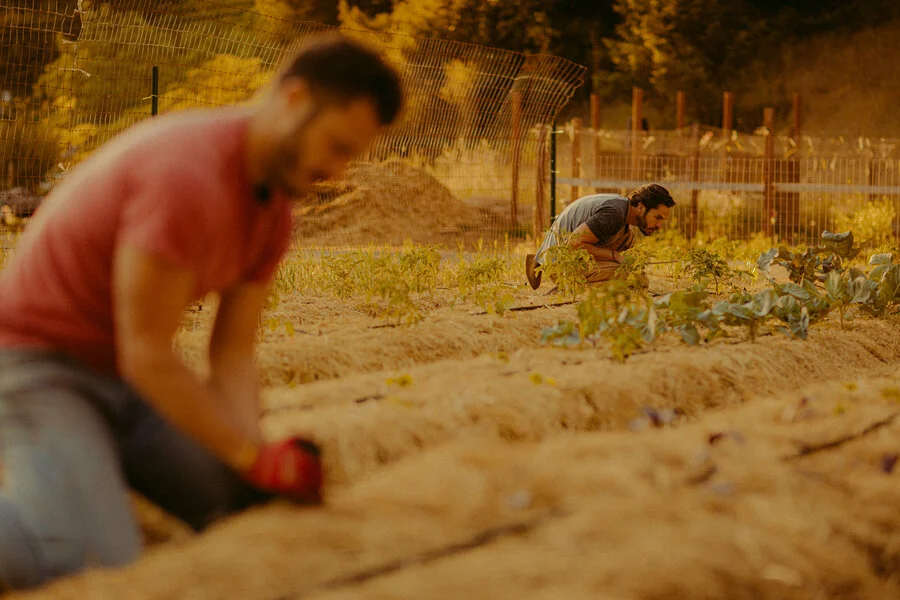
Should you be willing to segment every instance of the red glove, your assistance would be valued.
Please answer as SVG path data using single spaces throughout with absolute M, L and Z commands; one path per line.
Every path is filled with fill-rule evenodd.
M 312 442 L 298 438 L 289 438 L 281 441 L 266 444 L 261 447 L 255 461 L 245 475 L 249 483 L 264 491 L 287 497 L 303 503 L 317 504 L 321 502 L 322 471 L 319 448 Z

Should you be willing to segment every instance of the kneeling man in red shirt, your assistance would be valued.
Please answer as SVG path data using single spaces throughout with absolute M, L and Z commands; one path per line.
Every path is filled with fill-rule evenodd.
M 319 38 L 292 57 L 256 101 L 246 106 L 180 112 L 146 121 L 121 134 L 73 170 L 45 201 L 0 276 L 0 586 L 11 589 L 32 587 L 92 565 L 118 566 L 138 557 L 141 540 L 128 495 L 129 486 L 198 530 L 223 516 L 277 495 L 312 504 L 320 502 L 321 472 L 317 446 L 302 439 L 265 441 L 258 425 L 259 386 L 253 347 L 268 285 L 291 239 L 290 198 L 305 194 L 315 182 L 335 177 L 395 119 L 403 100 L 398 75 L 373 51 L 341 37 Z M 210 292 L 219 292 L 220 300 L 209 350 L 210 375 L 200 379 L 177 357 L 172 344 L 185 307 Z

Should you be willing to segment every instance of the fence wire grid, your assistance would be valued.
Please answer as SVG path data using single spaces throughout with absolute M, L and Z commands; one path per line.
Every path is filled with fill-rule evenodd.
M 402 117 L 363 158 L 353 164 L 344 179 L 324 185 L 298 203 L 296 240 L 299 245 L 323 246 L 397 245 L 406 241 L 454 246 L 531 232 L 536 193 L 548 194 L 537 178 L 547 170 L 537 159 L 547 139 L 539 125 L 551 122 L 583 82 L 586 68 L 553 56 L 532 55 L 435 39 L 418 39 L 400 34 L 338 28 L 292 18 L 295 11 L 287 1 L 219 0 L 120 0 L 104 4 L 78 0 L 0 1 L 0 53 L 5 54 L 0 73 L 0 204 L 6 204 L 6 221 L 27 215 L 66 172 L 113 136 L 138 121 L 151 117 L 153 67 L 158 67 L 158 113 L 244 102 L 265 85 L 286 55 L 315 34 L 338 31 L 377 47 L 399 68 L 408 100 Z
M 761 129 L 749 134 L 704 127 L 675 131 L 643 131 L 633 138 L 631 131 L 583 129 L 576 120 L 557 127 L 557 212 L 582 195 L 601 192 L 626 193 L 648 182 L 657 182 L 669 188 L 677 202 L 673 222 L 687 237 L 707 239 L 719 237 L 745 241 L 761 235 L 787 243 L 815 244 L 823 231 L 854 231 L 858 240 L 879 244 L 892 243 L 900 239 L 900 157 L 897 140 L 862 138 L 856 139 L 781 135 Z

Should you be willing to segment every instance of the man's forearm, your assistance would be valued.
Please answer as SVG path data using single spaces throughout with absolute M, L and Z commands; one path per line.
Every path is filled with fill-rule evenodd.
M 247 428 L 243 416 L 211 385 L 204 383 L 172 352 L 148 352 L 131 358 L 123 374 L 142 396 L 172 425 L 205 447 L 227 464 L 239 470 L 247 469 L 255 459 L 259 441 Z
M 259 376 L 252 354 L 231 354 L 211 356 L 211 371 L 209 385 L 220 395 L 227 406 L 230 413 L 235 415 L 242 430 L 253 439 L 261 439 L 259 424 L 260 394 Z
M 611 249 L 601 247 L 591 244 L 582 243 L 578 246 L 589 253 L 595 261 L 618 261 L 618 253 Z

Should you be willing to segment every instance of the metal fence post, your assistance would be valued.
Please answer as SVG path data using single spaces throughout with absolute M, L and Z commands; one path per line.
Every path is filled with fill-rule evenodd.
M 551 126 L 550 137 L 550 225 L 552 225 L 556 217 L 557 191 L 556 181 L 557 175 L 557 123 L 554 121 Z
M 151 87 L 151 116 L 156 116 L 158 112 L 159 78 L 159 68 L 155 64 L 152 68 Z

